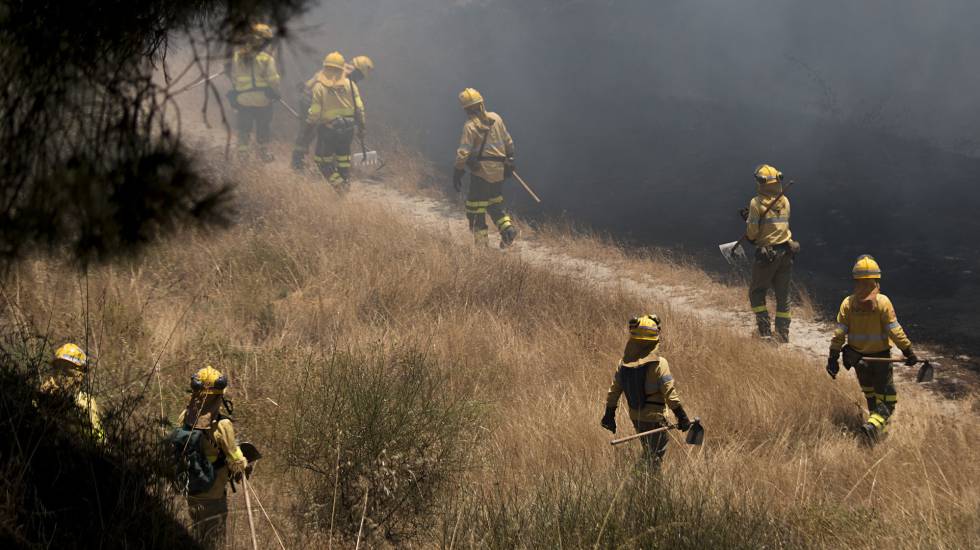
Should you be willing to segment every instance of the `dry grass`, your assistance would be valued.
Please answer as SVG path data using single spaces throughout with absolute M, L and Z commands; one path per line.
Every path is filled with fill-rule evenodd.
M 439 386 L 432 402 L 465 403 L 476 416 L 455 417 L 466 469 L 428 495 L 427 529 L 394 542 L 421 546 L 552 547 L 733 546 L 974 548 L 978 542 L 980 429 L 968 402 L 941 402 L 921 391 L 903 393 L 890 440 L 872 451 L 859 446 L 853 431 L 862 419 L 860 392 L 850 376 L 832 383 L 816 360 L 763 345 L 696 317 L 675 313 L 665 303 L 641 303 L 629 294 L 598 289 L 526 264 L 513 256 L 461 247 L 449 237 L 424 232 L 380 206 L 337 197 L 327 189 L 289 178 L 242 175 L 240 224 L 217 235 L 187 233 L 126 264 L 98 269 L 83 277 L 46 260 L 26 263 L 4 283 L 4 296 L 19 316 L 56 340 L 85 338 L 99 359 L 99 382 L 106 400 L 149 387 L 154 396 L 146 416 L 179 414 L 189 374 L 208 361 L 230 374 L 240 429 L 268 455 L 253 482 L 289 547 L 325 545 L 328 539 L 352 546 L 354 533 L 309 520 L 332 502 L 305 489 L 334 475 L 291 468 L 288 448 L 302 435 L 330 463 L 340 420 L 315 435 L 295 433 L 295 418 L 326 397 L 321 370 L 343 352 L 358 357 L 401 357 L 404 349 L 425 357 Z M 701 451 L 672 443 L 662 480 L 636 470 L 637 446 L 612 449 L 598 423 L 605 391 L 620 351 L 627 317 L 655 310 L 665 319 L 663 353 L 669 358 L 688 411 L 703 418 L 709 438 Z M 581 256 L 593 256 L 662 278 L 699 276 L 683 265 L 664 266 L 658 258 L 632 257 L 593 238 L 544 235 Z M 235 537 L 240 544 L 248 537 L 241 495 L 232 500 Z M 372 546 L 385 546 L 385 520 L 369 510 Z M 734 300 L 706 276 L 700 275 L 719 301 Z M 263 548 L 276 546 L 270 529 L 260 527 Z M 360 517 L 350 502 L 341 502 L 344 517 Z M 364 476 L 364 486 L 383 491 L 370 476 Z M 398 398 L 397 387 L 378 400 Z

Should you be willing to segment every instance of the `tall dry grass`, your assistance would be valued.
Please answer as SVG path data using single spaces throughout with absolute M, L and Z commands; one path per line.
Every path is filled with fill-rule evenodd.
M 119 399 L 141 391 L 150 395 L 142 415 L 175 418 L 183 405 L 189 375 L 207 361 L 229 374 L 239 430 L 267 454 L 252 481 L 288 547 L 352 546 L 359 534 L 371 546 L 529 548 L 552 547 L 895 547 L 966 548 L 978 544 L 980 428 L 968 402 L 942 401 L 923 392 L 903 389 L 890 439 L 872 451 L 859 444 L 854 432 L 864 416 L 857 384 L 849 375 L 831 382 L 819 359 L 765 346 L 703 318 L 672 311 L 665 302 L 641 302 L 628 293 L 582 283 L 521 262 L 519 256 L 461 246 L 455 238 L 420 230 L 402 213 L 350 197 L 342 200 L 325 188 L 272 171 L 241 173 L 239 224 L 215 235 L 188 232 L 123 265 L 93 269 L 85 277 L 45 259 L 23 264 L 3 285 L 9 312 L 55 339 L 85 340 L 99 358 L 98 381 L 104 400 Z M 613 449 L 598 424 L 606 388 L 623 345 L 625 320 L 640 312 L 658 312 L 665 321 L 663 345 L 688 412 L 702 418 L 709 434 L 703 449 L 686 447 L 674 438 L 660 478 L 637 466 L 638 445 Z M 242 546 L 248 538 L 241 495 L 232 495 L 234 539 Z M 269 527 L 260 524 L 261 545 L 278 546 Z M 619 426 L 629 424 L 621 408 Z

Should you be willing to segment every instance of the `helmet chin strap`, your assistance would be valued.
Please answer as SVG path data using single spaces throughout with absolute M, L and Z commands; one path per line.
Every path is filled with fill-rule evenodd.
M 233 402 L 229 399 L 225 398 L 223 394 L 221 397 L 223 404 L 229 415 L 233 415 Z

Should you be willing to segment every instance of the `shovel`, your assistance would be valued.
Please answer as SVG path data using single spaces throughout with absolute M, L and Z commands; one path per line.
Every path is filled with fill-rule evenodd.
M 731 265 L 739 265 L 740 263 L 747 262 L 747 256 L 744 249 L 743 241 L 748 241 L 747 236 L 744 235 L 736 241 L 719 245 L 720 252 Z M 794 180 L 790 180 L 781 191 L 760 214 L 760 219 L 764 219 L 773 206 L 787 193 L 790 187 L 794 184 Z
M 704 440 L 704 429 L 698 416 L 693 421 L 686 435 L 686 443 L 692 445 L 702 445 Z M 669 425 L 667 426 L 642 432 L 625 437 L 611 440 L 610 443 L 615 446 L 635 439 L 658 433 L 665 432 L 672 429 L 677 429 L 677 425 Z
M 916 380 L 919 383 L 931 382 L 934 378 L 934 368 L 932 363 L 940 358 L 935 357 L 923 359 L 919 361 L 922 365 L 917 373 Z M 905 358 L 899 357 L 890 357 L 886 358 L 872 357 L 865 357 L 861 360 L 867 363 L 900 363 L 905 361 Z

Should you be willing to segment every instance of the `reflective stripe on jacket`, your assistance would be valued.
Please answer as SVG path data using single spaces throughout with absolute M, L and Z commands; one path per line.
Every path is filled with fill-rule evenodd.
M 901 350 L 907 350 L 912 344 L 897 319 L 895 310 L 889 298 L 879 292 L 873 302 L 860 302 L 852 295 L 843 300 L 837 318 L 837 324 L 831 344 L 831 349 L 840 350 L 846 342 L 857 351 L 863 354 L 879 353 L 890 349 L 889 339 Z
M 788 242 L 792 236 L 790 229 L 790 200 L 785 196 L 780 197 L 779 201 L 762 217 L 762 213 L 774 199 L 764 195 L 758 195 L 750 201 L 746 232 L 746 237 L 758 247 L 772 246 Z
M 456 155 L 455 168 L 461 170 L 469 166 L 474 175 L 492 183 L 502 182 L 504 178 L 504 163 L 499 160 L 470 161 L 471 156 L 478 155 L 485 136 L 486 143 L 483 147 L 482 157 L 493 157 L 501 159 L 515 156 L 515 149 L 513 140 L 500 116 L 493 112 L 486 112 L 487 117 L 493 124 L 487 125 L 477 116 L 470 116 L 464 125 Z
M 313 124 L 328 124 L 336 118 L 345 117 L 354 118 L 356 113 L 358 124 L 363 126 L 365 119 L 364 105 L 359 92 L 357 85 L 346 78 L 330 79 L 321 71 L 314 76 L 312 88 L 312 100 L 310 108 L 307 114 L 307 122 Z
M 660 422 L 665 421 L 665 415 L 668 407 L 674 409 L 681 406 L 680 397 L 674 386 L 674 381 L 670 371 L 668 361 L 663 357 L 658 357 L 655 352 L 649 356 L 641 358 L 636 361 L 628 363 L 621 362 L 615 373 L 607 394 L 606 404 L 607 408 L 617 407 L 620 396 L 624 393 L 624 378 L 629 375 L 629 370 L 645 367 L 646 371 L 645 383 L 643 389 L 645 396 L 641 408 L 635 408 L 628 404 L 629 414 L 631 420 L 643 422 Z
M 235 91 L 238 92 L 237 101 L 240 105 L 247 107 L 264 107 L 270 105 L 272 101 L 264 90 L 271 90 L 278 91 L 280 80 L 275 60 L 271 55 L 265 52 L 254 54 L 250 50 L 239 49 L 234 52 L 230 68 L 230 75 Z

